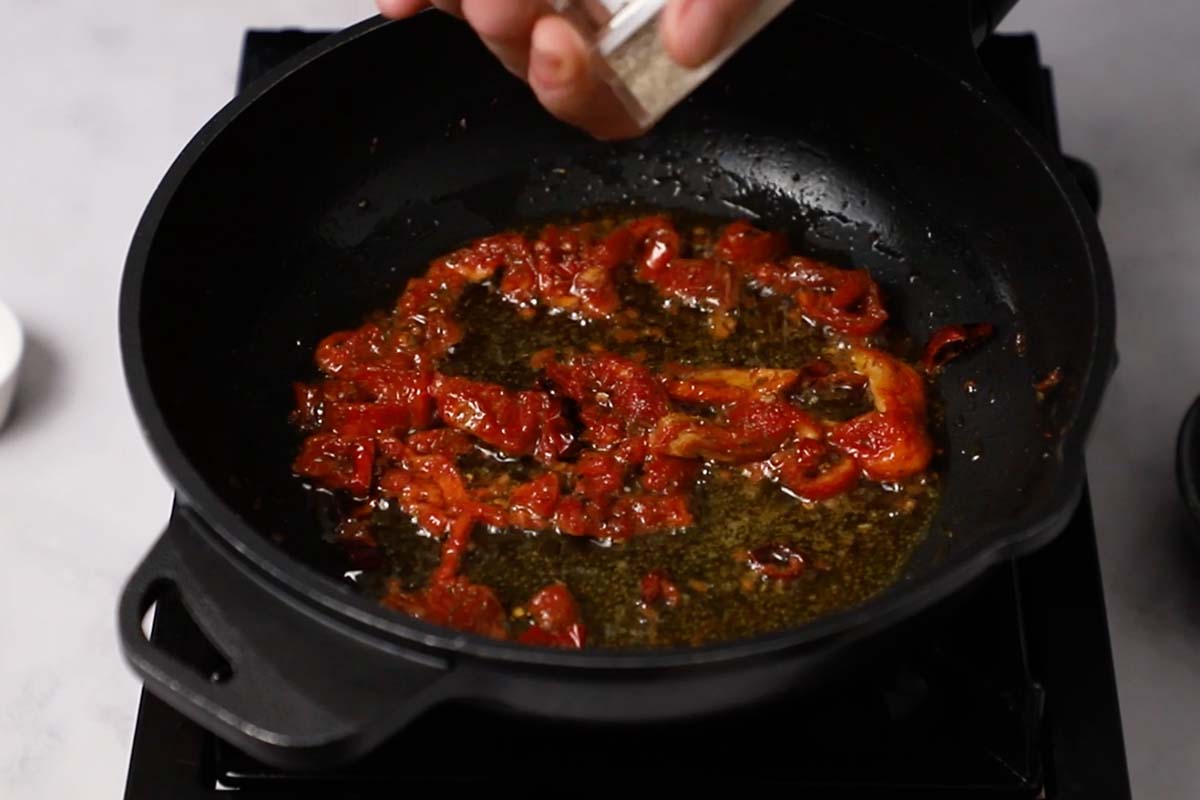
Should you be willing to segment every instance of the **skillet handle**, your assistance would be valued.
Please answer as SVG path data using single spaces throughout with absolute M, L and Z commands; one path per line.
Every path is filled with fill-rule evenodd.
M 450 665 L 421 653 L 374 647 L 348 629 L 338 629 L 282 595 L 261 579 L 253 580 L 191 512 L 177 505 L 166 529 L 128 581 L 119 602 L 118 628 L 126 658 L 151 692 L 188 717 L 254 758 L 285 769 L 318 768 L 342 763 L 364 754 L 422 711 L 441 700 Z M 157 630 L 150 640 L 143 633 L 142 622 L 149 608 L 157 602 L 164 606 L 177 600 L 212 646 L 208 659 L 198 658 L 196 635 L 181 636 L 177 625 Z

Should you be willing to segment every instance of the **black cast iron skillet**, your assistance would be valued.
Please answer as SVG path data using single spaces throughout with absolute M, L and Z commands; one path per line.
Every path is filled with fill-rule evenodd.
M 1114 315 L 1109 269 L 1093 217 L 1060 161 L 1000 100 L 973 58 L 970 10 L 961 0 L 938 0 L 914 20 L 881 7 L 820 13 L 800 2 L 649 136 L 623 145 L 598 143 L 550 119 L 459 23 L 433 13 L 396 25 L 372 20 L 331 38 L 283 66 L 221 111 L 188 146 L 159 187 L 134 237 L 121 292 L 121 336 L 129 386 L 146 433 L 179 495 L 169 527 L 129 581 L 118 614 L 125 651 L 150 690 L 249 754 L 283 767 L 315 767 L 358 756 L 430 706 L 450 699 L 489 702 L 529 713 L 596 721 L 651 721 L 727 709 L 824 680 L 867 641 L 974 580 L 995 562 L 1039 547 L 1061 531 L 1082 491 L 1082 443 L 1114 361 Z M 992 321 L 1000 335 L 942 376 L 944 502 L 931 532 L 894 586 L 868 602 L 786 632 L 699 648 L 649 652 L 551 651 L 463 635 L 384 611 L 339 579 L 338 551 L 320 540 L 322 522 L 288 465 L 298 443 L 287 422 L 291 381 L 308 373 L 317 338 L 389 304 L 426 260 L 478 235 L 599 206 L 666 208 L 756 220 L 792 231 L 796 245 L 871 271 L 884 288 L 894 320 L 921 339 L 946 322 Z M 231 667 L 225 675 L 205 675 L 147 642 L 139 625 L 146 610 L 165 591 L 174 591 Z M 1041 402 L 1032 385 L 1057 366 L 1065 380 Z

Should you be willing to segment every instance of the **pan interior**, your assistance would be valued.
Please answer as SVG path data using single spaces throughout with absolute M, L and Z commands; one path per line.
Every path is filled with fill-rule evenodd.
M 200 153 L 166 204 L 147 255 L 137 318 L 152 397 L 184 458 L 222 504 L 293 557 L 335 577 L 346 569 L 339 550 L 320 537 L 330 522 L 288 469 L 298 441 L 288 422 L 292 380 L 310 373 L 313 344 L 330 331 L 358 324 L 369 311 L 387 307 L 429 259 L 480 235 L 598 208 L 671 210 L 720 218 L 742 217 L 789 232 L 796 248 L 843 266 L 868 269 L 882 286 L 893 321 L 919 340 L 947 323 L 991 321 L 1000 333 L 990 345 L 951 367 L 938 381 L 946 418 L 940 423 L 942 503 L 927 539 L 917 548 L 894 592 L 902 593 L 1019 529 L 1060 488 L 1058 439 L 1073 418 L 1092 356 L 1097 297 L 1089 255 L 1057 187 L 1023 141 L 970 91 L 901 51 L 870 44 L 834 25 L 791 13 L 642 140 L 612 144 L 592 141 L 548 118 L 458 23 L 428 13 L 410 23 L 379 27 L 290 75 L 238 114 Z M 1057 366 L 1065 378 L 1048 400 L 1039 400 L 1033 383 Z M 389 78 L 419 73 L 420 82 Z

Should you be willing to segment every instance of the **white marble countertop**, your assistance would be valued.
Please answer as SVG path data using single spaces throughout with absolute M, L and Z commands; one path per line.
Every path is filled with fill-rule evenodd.
M 113 621 L 119 585 L 164 524 L 172 496 L 139 433 L 125 393 L 117 346 L 116 296 L 124 255 L 137 219 L 160 176 L 191 135 L 232 93 L 243 29 L 252 26 L 341 27 L 371 12 L 370 0 L 210 0 L 203 2 L 43 0 L 5 4 L 0 39 L 7 67 L 0 76 L 0 294 L 27 324 L 30 347 L 16 416 L 0 440 L 0 703 L 0 798 L 118 797 L 123 788 L 139 687 L 119 656 Z M 1057 78 L 1064 145 L 1099 168 L 1104 194 L 1102 222 L 1117 277 L 1122 362 L 1094 435 L 1089 460 L 1129 758 L 1136 797 L 1191 798 L 1200 792 L 1200 599 L 1200 559 L 1181 539 L 1185 521 L 1173 484 L 1173 442 L 1179 420 L 1200 386 L 1200 344 L 1194 307 L 1200 296 L 1200 55 L 1195 54 L 1200 8 L 1193 0 L 1162 0 L 1138 7 L 1122 0 L 1024 0 L 1005 28 L 1036 30 Z

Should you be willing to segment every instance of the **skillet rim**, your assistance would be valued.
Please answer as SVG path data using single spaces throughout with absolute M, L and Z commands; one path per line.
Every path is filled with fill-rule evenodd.
M 1084 445 L 1115 361 L 1115 299 L 1111 270 L 1095 217 L 1066 168 L 1004 101 L 925 55 L 823 16 L 822 20 L 914 58 L 967 93 L 1015 134 L 1029 151 L 1029 166 L 1044 169 L 1069 211 L 1093 279 L 1095 325 L 1091 351 L 1070 425 L 1059 438 L 1054 486 L 1040 507 L 1027 508 L 1015 519 L 976 532 L 982 541 L 992 541 L 920 582 L 906 584 L 902 580 L 863 603 L 792 628 L 745 639 L 663 650 L 595 650 L 567 651 L 532 647 L 452 631 L 384 609 L 279 549 L 218 496 L 184 454 L 155 400 L 142 352 L 140 320 L 142 287 L 155 235 L 177 189 L 213 141 L 260 97 L 326 54 L 394 23 L 377 15 L 314 44 L 257 80 L 212 117 L 182 150 L 154 192 L 132 238 L 121 283 L 119 317 L 120 343 L 127 384 L 140 425 L 155 457 L 176 490 L 178 500 L 192 512 L 186 518 L 210 543 L 228 551 L 249 578 L 269 581 L 293 606 L 297 603 L 363 631 L 418 648 L 517 665 L 590 670 L 637 670 L 716 665 L 809 647 L 837 639 L 857 639 L 897 623 L 961 589 L 999 562 L 1037 550 L 1063 531 L 1082 495 L 1084 483 Z M 432 12 L 425 12 L 402 24 L 414 24 Z

